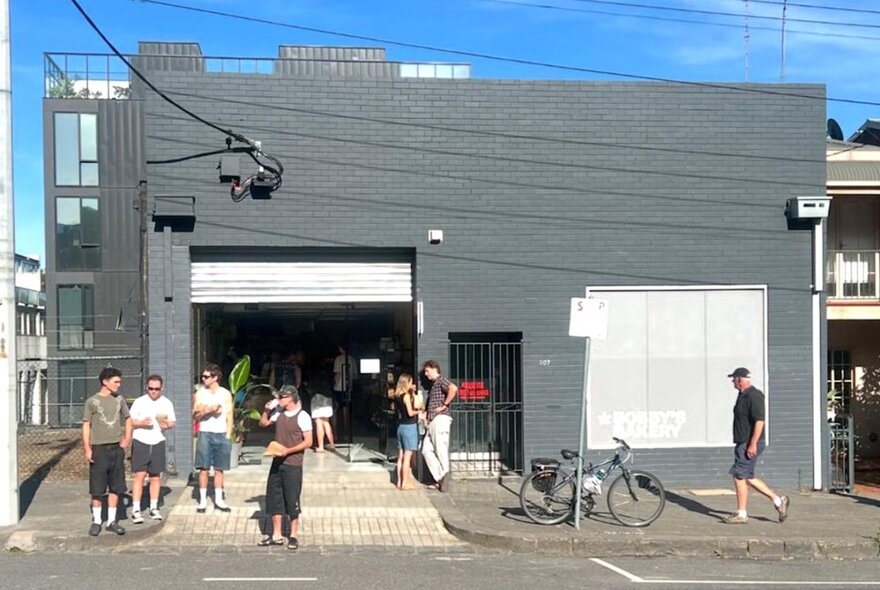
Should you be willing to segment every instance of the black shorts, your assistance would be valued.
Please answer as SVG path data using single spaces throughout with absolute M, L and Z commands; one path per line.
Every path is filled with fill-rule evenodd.
M 292 519 L 296 519 L 301 513 L 300 501 L 303 479 L 303 466 L 284 465 L 280 460 L 274 460 L 270 470 L 266 487 L 266 513 L 271 515 L 286 514 Z
M 159 475 L 165 470 L 166 464 L 166 442 L 162 441 L 155 445 L 150 445 L 134 440 L 132 444 L 132 450 L 131 459 L 133 472 L 146 472 L 151 475 Z
M 91 496 L 102 496 L 107 493 L 108 488 L 110 493 L 121 495 L 126 493 L 125 471 L 124 467 L 125 451 L 118 443 L 103 445 L 92 445 L 92 462 L 89 467 L 89 490 Z

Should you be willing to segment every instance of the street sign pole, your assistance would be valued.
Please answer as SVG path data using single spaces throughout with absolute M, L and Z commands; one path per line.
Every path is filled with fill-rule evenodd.
M 591 337 L 585 337 L 585 346 L 583 380 L 583 386 L 580 415 L 580 423 L 577 464 L 577 475 L 576 498 L 574 516 L 574 522 L 576 530 L 580 530 L 580 519 L 582 496 L 583 472 L 584 461 L 583 459 L 585 443 L 586 418 L 587 400 L 587 390 L 589 374 L 589 369 L 591 345 Z

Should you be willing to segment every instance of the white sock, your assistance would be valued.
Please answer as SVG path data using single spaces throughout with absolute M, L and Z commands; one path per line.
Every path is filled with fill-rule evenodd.
M 736 514 L 742 518 L 748 518 L 747 511 L 745 510 L 738 510 Z
M 199 491 L 199 498 L 200 496 L 199 506 L 202 507 L 206 506 L 207 502 L 207 488 L 200 488 Z
M 775 507 L 778 508 L 782 505 L 782 499 L 780 496 L 776 496 L 775 498 L 774 496 L 773 502 Z
M 225 506 L 223 488 L 215 488 L 215 505 L 221 506 Z
M 116 521 L 116 516 L 117 508 L 115 507 L 108 507 L 107 516 L 108 523 L 110 523 Z
M 158 510 L 158 499 L 156 500 L 151 499 L 150 502 L 150 510 Z
M 93 523 L 98 525 L 102 524 L 102 519 L 101 514 L 102 510 L 101 507 L 92 507 Z

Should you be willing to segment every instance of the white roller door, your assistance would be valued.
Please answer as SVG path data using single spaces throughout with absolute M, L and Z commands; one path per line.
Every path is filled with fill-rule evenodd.
M 310 303 L 323 302 L 412 302 L 412 272 L 410 263 L 286 262 L 192 262 L 191 302 L 196 303 Z

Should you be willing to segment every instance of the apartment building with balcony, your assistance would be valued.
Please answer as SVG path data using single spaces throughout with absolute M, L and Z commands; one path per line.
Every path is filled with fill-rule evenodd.
M 880 459 L 880 272 L 880 148 L 878 144 L 880 126 L 869 121 L 847 141 L 828 140 L 827 145 L 827 192 L 832 198 L 827 233 L 827 284 L 828 386 L 840 394 L 844 412 L 852 415 L 858 460 Z
M 18 395 L 17 410 L 19 423 L 32 425 L 43 424 L 46 418 L 46 386 L 47 352 L 45 328 L 46 314 L 46 304 L 40 260 L 35 257 L 15 254 L 16 345 L 17 351 L 17 387 Z

